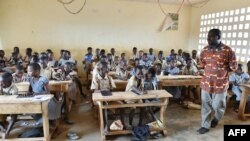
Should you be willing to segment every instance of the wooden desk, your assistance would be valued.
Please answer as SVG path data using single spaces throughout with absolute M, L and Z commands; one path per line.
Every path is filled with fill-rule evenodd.
M 164 90 L 156 90 L 154 91 L 148 91 L 148 94 L 142 95 L 138 95 L 132 92 L 112 92 L 112 96 L 102 96 L 101 93 L 93 93 L 93 101 L 97 103 L 99 108 L 100 122 L 100 128 L 101 136 L 101 140 L 106 140 L 106 135 L 111 135 L 126 134 L 130 134 L 131 132 L 130 130 L 114 131 L 109 131 L 109 133 L 105 135 L 104 133 L 104 129 L 105 125 L 104 124 L 103 113 L 103 109 L 112 109 L 119 108 L 138 107 L 157 106 L 161 107 L 160 108 L 160 119 L 164 125 L 166 124 L 166 120 L 164 116 L 168 104 L 169 98 L 173 96 L 166 91 Z M 151 99 L 153 98 L 157 98 L 161 99 L 159 102 L 145 103 L 122 104 L 118 105 L 119 104 L 113 105 L 104 105 L 104 102 L 111 101 L 115 101 L 132 100 Z M 164 128 L 159 128 L 149 129 L 152 131 L 163 131 L 164 135 L 168 134 L 167 133 L 166 127 L 162 127 Z
M 14 139 L 10 139 L 11 140 L 39 140 L 48 141 L 50 140 L 49 129 L 48 110 L 48 103 L 53 97 L 53 95 L 39 95 L 35 97 L 31 98 L 17 98 L 17 95 L 12 95 L 14 96 L 0 96 L 0 114 L 28 114 L 26 113 L 33 114 L 42 113 L 43 123 L 43 127 L 44 137 L 34 138 L 30 138 Z M 7 141 L 8 139 L 4 139 Z M 40 97 L 40 99 L 37 98 Z
M 190 86 L 194 86 L 198 87 L 196 89 L 196 93 L 197 93 L 199 97 L 199 101 L 201 101 L 200 94 L 201 92 L 200 87 L 200 83 L 202 76 L 186 75 L 170 75 L 166 76 L 157 76 L 157 78 L 159 81 L 159 89 L 162 89 L 163 86 L 185 86 L 185 87 Z
M 245 120 L 247 119 L 245 118 L 250 116 L 250 113 L 245 113 L 245 109 L 248 98 L 249 95 L 250 97 L 250 85 L 249 83 L 247 84 L 241 84 L 240 86 L 242 90 L 242 94 L 239 107 L 238 116 L 241 120 Z
M 162 86 L 199 86 L 200 84 L 200 83 L 202 76 L 185 75 L 173 75 L 169 76 L 157 76 L 157 78 L 159 81 L 159 87 L 162 88 Z

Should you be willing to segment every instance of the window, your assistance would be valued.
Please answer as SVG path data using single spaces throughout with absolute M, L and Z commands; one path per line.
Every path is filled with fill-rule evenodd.
M 235 51 L 237 58 L 238 61 L 246 62 L 250 60 L 250 58 L 248 54 L 250 54 L 250 41 L 249 37 L 250 33 L 250 23 L 249 25 L 250 17 L 250 7 L 246 7 L 248 8 L 235 9 L 206 14 L 201 16 L 200 29 L 199 39 L 198 52 L 205 46 L 207 45 L 207 41 L 206 40 L 208 31 L 213 28 L 219 28 L 222 32 L 222 42 L 227 45 L 229 46 Z

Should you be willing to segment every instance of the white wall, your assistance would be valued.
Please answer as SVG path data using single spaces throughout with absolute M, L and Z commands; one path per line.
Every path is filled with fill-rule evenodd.
M 24 48 L 31 47 L 38 52 L 46 50 L 45 49 L 50 48 L 57 52 L 62 48 L 71 50 L 73 55 L 80 61 L 86 49 L 89 45 L 95 48 L 103 48 L 108 50 L 112 47 L 116 47 L 119 53 L 124 52 L 131 51 L 134 46 L 143 49 L 147 49 L 150 47 L 160 50 L 165 50 L 167 55 L 171 48 L 179 49 L 180 48 L 186 49 L 188 44 L 190 16 L 191 8 L 187 6 L 183 6 L 180 12 L 179 23 L 179 30 L 175 31 L 157 32 L 164 18 L 163 14 L 160 10 L 157 3 L 121 0 L 88 0 L 85 8 L 80 14 L 74 15 L 69 14 L 57 0 L 0 0 L 0 48 L 5 49 L 9 54 L 14 46 L 19 46 L 24 53 Z M 179 7 L 178 5 L 170 5 L 162 4 L 166 12 L 176 12 Z M 84 0 L 76 0 L 71 9 L 76 10 L 80 7 Z

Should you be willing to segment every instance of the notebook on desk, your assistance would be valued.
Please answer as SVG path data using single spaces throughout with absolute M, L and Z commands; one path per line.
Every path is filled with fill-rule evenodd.
M 102 96 L 111 96 L 112 94 L 112 92 L 107 90 L 103 90 L 105 91 L 101 91 Z

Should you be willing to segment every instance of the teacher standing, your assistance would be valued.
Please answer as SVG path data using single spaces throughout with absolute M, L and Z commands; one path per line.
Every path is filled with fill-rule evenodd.
M 237 66 L 236 57 L 234 51 L 230 47 L 226 45 L 221 42 L 221 31 L 218 29 L 211 29 L 208 33 L 207 38 L 208 46 L 204 47 L 200 54 L 200 58 L 201 68 L 204 68 L 204 75 L 201 81 L 201 99 L 202 103 L 201 116 L 202 119 L 201 124 L 201 128 L 196 131 L 203 134 L 209 131 L 209 128 L 215 128 L 223 116 L 225 112 L 227 91 L 229 84 L 229 72 L 236 70 Z

